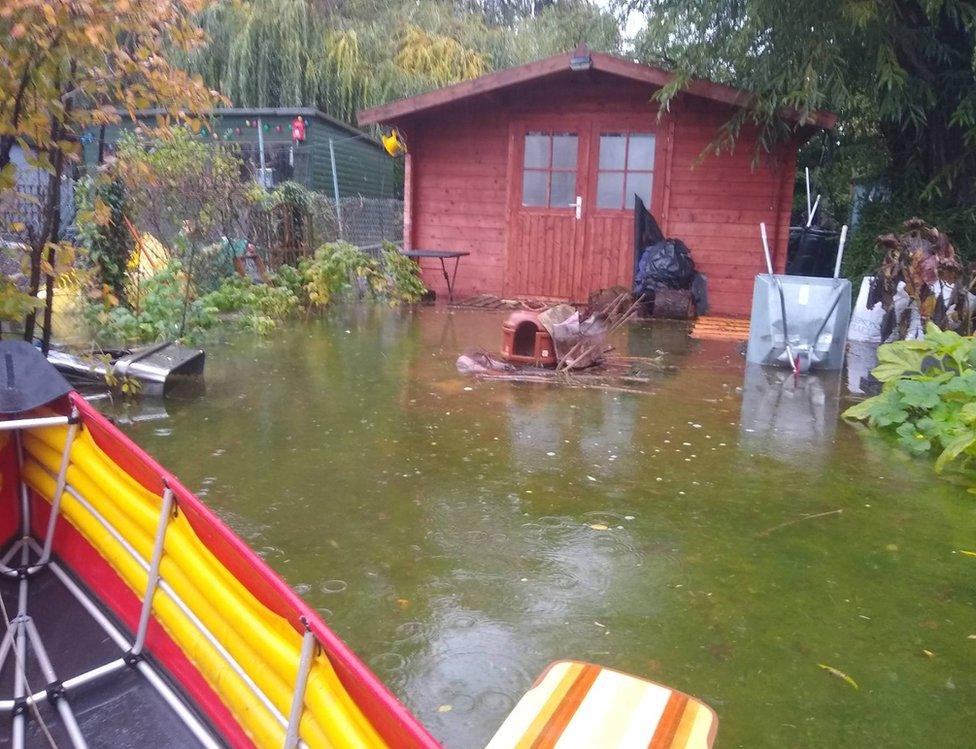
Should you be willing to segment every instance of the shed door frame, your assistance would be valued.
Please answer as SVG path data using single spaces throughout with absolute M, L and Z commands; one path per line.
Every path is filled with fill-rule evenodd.
M 583 302 L 588 291 L 588 277 L 604 278 L 629 284 L 614 267 L 631 266 L 631 259 L 605 257 L 606 252 L 623 252 L 617 248 L 607 249 L 600 233 L 610 224 L 632 238 L 632 208 L 613 209 L 597 208 L 596 201 L 600 134 L 619 132 L 655 134 L 653 181 L 649 208 L 662 228 L 666 230 L 667 193 L 670 181 L 670 155 L 673 132 L 669 117 L 658 120 L 656 110 L 637 113 L 585 113 L 564 115 L 560 113 L 515 117 L 510 121 L 509 134 L 504 283 L 506 296 L 554 296 Z M 520 288 L 519 261 L 525 257 L 525 248 L 515 246 L 524 240 L 517 222 L 527 214 L 538 216 L 566 217 L 574 212 L 574 208 L 548 208 L 522 206 L 524 144 L 526 133 L 535 130 L 553 132 L 574 132 L 578 134 L 577 194 L 582 198 L 580 217 L 575 223 L 573 260 L 569 279 L 560 285 L 560 294 L 545 294 L 552 289 L 527 292 Z
M 589 173 L 590 123 L 586 117 L 575 115 L 550 114 L 512 118 L 509 129 L 509 150 L 504 282 L 506 295 L 535 296 L 561 298 L 572 294 L 572 289 L 583 270 L 579 262 L 585 242 L 585 206 L 589 192 Z M 579 219 L 575 203 L 556 206 L 522 206 L 525 135 L 534 131 L 557 134 L 570 133 L 577 135 L 577 153 L 575 194 L 581 201 Z M 525 279 L 532 270 L 525 265 L 542 256 L 554 271 L 543 289 L 525 288 Z M 536 226 L 545 225 L 546 240 L 531 249 L 527 246 L 514 247 L 523 241 L 518 223 L 524 220 L 532 221 Z M 532 276 L 538 278 L 545 270 L 538 267 Z M 561 244 L 564 253 L 558 253 Z

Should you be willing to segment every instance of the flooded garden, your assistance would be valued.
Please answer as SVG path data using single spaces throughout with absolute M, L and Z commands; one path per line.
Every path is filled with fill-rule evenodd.
M 455 357 L 472 346 L 497 349 L 503 313 L 359 305 L 307 322 L 288 322 L 267 339 L 236 335 L 208 346 L 206 398 L 166 401 L 167 418 L 140 421 L 138 410 L 118 412 L 127 432 L 196 491 L 305 598 L 447 748 L 482 747 L 539 672 L 556 658 L 588 660 L 668 684 L 707 701 L 720 715 L 720 746 L 967 746 L 976 684 L 976 578 L 963 550 L 972 548 L 976 520 L 965 488 L 934 476 L 930 460 L 909 457 L 892 444 L 842 422 L 837 414 L 852 402 L 838 379 L 809 376 L 795 383 L 749 371 L 736 343 L 690 340 L 684 324 L 635 323 L 614 335 L 618 353 L 661 358 L 666 367 L 630 392 L 476 380 L 456 373 Z

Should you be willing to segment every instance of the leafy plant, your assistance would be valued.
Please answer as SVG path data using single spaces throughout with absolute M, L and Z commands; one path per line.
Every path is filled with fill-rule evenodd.
M 128 262 L 133 251 L 134 241 L 124 222 L 127 205 L 124 183 L 116 177 L 104 179 L 87 177 L 79 181 L 75 189 L 75 200 L 77 208 L 76 223 L 80 242 L 87 251 L 87 257 L 94 271 L 93 281 L 97 289 L 104 289 L 120 301 L 125 301 Z
M 940 329 L 930 321 L 924 339 L 898 341 L 878 348 L 879 365 L 871 372 L 883 385 L 882 392 L 846 410 L 844 418 L 866 422 L 873 428 L 896 437 L 900 446 L 916 455 L 937 453 L 935 468 L 940 473 L 950 464 L 967 465 L 976 455 L 976 339 Z
M 234 276 L 224 280 L 219 288 L 203 297 L 201 301 L 204 306 L 225 313 L 238 313 L 237 319 L 242 327 L 253 330 L 261 334 L 266 334 L 275 329 L 280 321 L 294 314 L 300 306 L 300 299 L 291 286 L 286 283 L 278 283 L 276 276 L 270 276 L 268 284 L 255 284 L 250 279 Z
M 138 311 L 122 305 L 112 306 L 104 301 L 90 304 L 85 313 L 85 317 L 94 330 L 96 339 L 100 342 L 109 345 L 152 342 L 166 340 L 198 340 L 206 330 L 216 323 L 215 310 L 199 299 L 187 298 L 187 280 L 181 263 L 177 260 L 172 260 L 147 280 L 143 287 L 142 303 Z
M 393 304 L 418 302 L 427 291 L 421 280 L 417 264 L 397 251 L 393 245 L 386 243 L 378 259 L 345 242 L 337 242 L 324 245 L 318 249 L 313 257 L 299 266 L 305 280 L 304 284 L 310 306 L 322 307 L 339 300 L 362 299 L 386 300 Z
M 388 293 L 393 302 L 414 303 L 419 302 L 428 291 L 422 280 L 418 263 L 399 252 L 395 246 L 389 243 L 385 243 L 382 252 L 383 262 L 388 282 Z
M 310 305 L 314 307 L 324 307 L 335 301 L 353 298 L 360 299 L 382 292 L 386 285 L 386 281 L 382 274 L 379 262 L 352 244 L 341 241 L 324 245 L 317 250 L 312 258 L 301 263 L 300 269 L 305 279 L 305 287 Z
M 905 338 L 909 332 L 913 316 L 917 316 L 923 328 L 930 320 L 940 328 L 956 330 L 964 334 L 972 332 L 972 311 L 969 299 L 969 289 L 971 282 L 961 263 L 957 260 L 955 249 L 946 234 L 916 218 L 905 222 L 899 234 L 890 233 L 877 237 L 877 245 L 887 251 L 872 283 L 868 304 L 871 308 L 879 301 L 886 312 L 881 324 L 881 340 L 888 340 L 894 331 L 898 338 Z M 899 310 L 899 295 L 904 300 Z

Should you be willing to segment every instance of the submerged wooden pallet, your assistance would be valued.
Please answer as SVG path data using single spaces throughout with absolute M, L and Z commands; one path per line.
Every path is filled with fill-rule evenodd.
M 507 299 L 488 294 L 481 294 L 454 302 L 450 306 L 457 308 L 489 310 L 508 310 L 527 309 L 537 311 L 543 310 L 558 302 L 548 299 L 525 298 L 515 299 Z
M 674 370 L 674 365 L 665 364 L 662 357 L 636 357 L 609 355 L 595 365 L 578 371 L 566 371 L 530 366 L 522 366 L 513 371 L 489 370 L 475 374 L 479 379 L 526 383 L 538 383 L 586 389 L 596 389 L 614 392 L 645 394 L 652 392 L 646 386 L 654 381 L 653 375 Z
M 708 316 L 698 317 L 690 334 L 692 338 L 703 340 L 722 340 L 743 341 L 748 340 L 750 327 L 749 319 Z

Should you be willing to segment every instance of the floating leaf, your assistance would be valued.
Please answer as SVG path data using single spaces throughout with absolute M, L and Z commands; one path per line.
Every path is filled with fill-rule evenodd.
M 842 671 L 834 667 L 820 663 L 818 666 L 837 678 L 843 681 L 851 686 L 855 689 L 859 689 L 857 682 L 851 677 Z
M 600 531 L 604 531 L 609 529 L 607 525 L 603 524 L 592 524 L 588 526 L 594 530 Z

